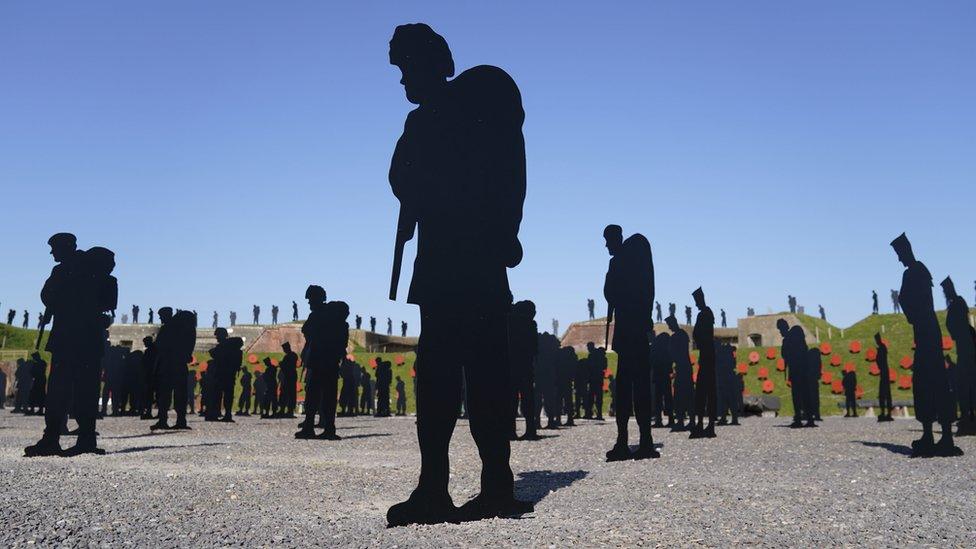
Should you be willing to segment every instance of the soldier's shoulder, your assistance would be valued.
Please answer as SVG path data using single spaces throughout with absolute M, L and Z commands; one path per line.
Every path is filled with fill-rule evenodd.
M 520 92 L 515 82 L 508 73 L 498 67 L 487 65 L 480 65 L 466 70 L 451 81 L 451 87 L 457 99 L 466 107 L 476 109 L 480 112 L 508 117 L 520 122 L 524 117 Z

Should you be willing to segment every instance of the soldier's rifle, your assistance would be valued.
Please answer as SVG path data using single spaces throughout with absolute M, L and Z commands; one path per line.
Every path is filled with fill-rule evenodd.
M 416 219 L 408 213 L 401 203 L 398 219 L 395 240 L 395 245 L 389 294 L 389 299 L 396 302 L 399 281 L 401 272 L 403 256 L 405 245 L 413 236 L 416 224 Z
M 35 351 L 39 350 L 45 331 L 46 327 L 50 320 L 50 313 L 48 309 L 45 309 L 42 319 L 41 324 L 39 327 L 38 334 L 35 344 Z
M 605 343 L 604 347 L 608 349 L 610 348 L 609 343 L 610 334 L 611 326 L 611 322 L 613 321 L 614 309 L 613 305 L 608 303 L 608 309 L 606 322 L 605 329 Z

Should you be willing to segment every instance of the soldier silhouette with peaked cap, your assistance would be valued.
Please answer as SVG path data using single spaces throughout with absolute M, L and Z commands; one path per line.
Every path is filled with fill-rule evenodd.
M 507 318 L 512 299 L 506 270 L 520 264 L 522 251 L 518 236 L 526 187 L 524 142 L 521 129 L 524 118 L 519 90 L 509 75 L 497 67 L 481 65 L 454 77 L 454 63 L 446 41 L 423 23 L 398 26 L 390 43 L 390 62 L 400 69 L 408 101 L 419 106 L 409 113 L 391 162 L 390 182 L 401 208 L 397 243 L 411 239 L 418 226 L 417 254 L 407 302 L 420 305 L 421 330 L 416 369 L 419 399 L 418 434 L 422 458 L 420 480 L 410 499 L 389 509 L 387 516 L 390 526 L 507 516 L 531 511 L 532 504 L 515 501 L 513 475 L 510 467 L 509 416 L 511 410 L 507 344 Z M 462 369 L 467 389 L 467 406 L 471 428 L 482 462 L 481 493 L 456 512 L 448 491 L 450 439 L 455 426 L 461 391 Z M 482 349 L 464 356 L 460 365 L 453 350 L 461 346 Z
M 238 399 L 238 409 L 235 415 L 242 416 L 249 416 L 250 412 L 252 397 L 252 373 L 245 367 L 243 366 L 239 382 L 241 389 Z
M 401 321 L 401 327 L 400 325 L 401 331 L 401 337 L 406 337 L 407 332 L 407 328 L 408 326 L 406 321 Z
M 132 306 L 132 323 L 134 324 L 138 324 L 139 322 L 139 316 L 140 308 L 138 305 L 134 304 Z
M 218 343 L 209 353 L 212 358 L 211 365 L 208 371 L 212 377 L 212 395 L 207 405 L 208 419 L 215 420 L 220 419 L 225 422 L 233 422 L 234 391 L 237 378 L 237 374 L 240 369 L 243 357 L 243 340 L 238 337 L 230 338 L 226 329 L 222 328 L 217 328 L 214 333 Z M 224 412 L 222 418 L 220 415 L 222 407 Z
M 299 315 L 297 302 L 293 300 L 292 303 L 292 320 L 295 322 L 299 321 Z
M 661 306 L 660 302 L 655 302 L 656 317 L 656 321 L 660 323 L 661 322 L 663 322 L 663 319 Z
M 236 325 L 237 315 L 235 311 L 230 311 L 229 314 L 229 323 L 231 327 L 237 326 Z
M 725 328 L 726 326 L 727 328 L 727 320 L 726 313 L 724 309 L 720 309 L 721 327 Z
M 614 403 L 617 432 L 617 442 L 606 455 L 607 461 L 654 458 L 660 457 L 654 448 L 651 432 L 652 403 L 651 370 L 649 339 L 653 333 L 652 317 L 654 298 L 654 271 L 650 244 L 642 234 L 636 233 L 624 240 L 621 226 L 608 224 L 603 235 L 611 258 L 605 280 L 604 294 L 614 320 L 613 347 L 618 356 L 618 363 Z M 628 424 L 632 412 L 636 415 L 640 436 L 639 449 L 632 454 L 628 448 Z
M 591 298 L 587 300 L 588 318 L 591 320 L 595 319 L 595 301 Z
M 376 333 L 376 324 L 377 322 L 375 317 L 371 315 L 370 320 L 370 332 Z
M 877 348 L 875 361 L 879 369 L 879 387 L 878 391 L 879 409 L 878 422 L 893 421 L 891 414 L 892 410 L 892 401 L 890 385 L 890 378 L 888 358 L 888 348 L 880 333 L 875 333 L 874 338 Z
M 405 383 L 398 374 L 396 377 L 396 385 L 395 385 L 397 397 L 396 404 L 396 416 L 406 416 L 406 396 Z
M 345 357 L 349 334 L 347 319 L 349 315 L 349 306 L 342 301 L 326 302 L 326 291 L 319 285 L 309 285 L 305 295 L 310 307 L 310 312 L 302 328 L 302 332 L 306 340 L 302 360 L 307 375 L 306 382 L 305 420 L 300 431 L 295 434 L 295 438 L 304 439 L 317 437 L 314 431 L 316 412 L 320 417 L 320 424 L 325 429 L 317 438 L 329 440 L 339 440 L 335 427 L 335 419 L 340 361 Z
M 152 325 L 153 323 L 154 325 L 154 310 L 150 307 L 148 314 L 148 324 Z
M 297 417 L 294 415 L 297 404 L 298 362 L 299 356 L 292 350 L 290 342 L 282 342 L 282 350 L 284 355 L 279 365 L 280 373 L 282 384 L 281 390 L 282 400 L 280 413 L 281 417 L 290 418 Z
M 879 312 L 878 300 L 878 296 L 876 291 L 872 290 L 872 314 L 878 314 Z
M 537 427 L 538 415 L 536 411 L 535 378 L 535 362 L 538 351 L 538 329 L 535 321 L 536 309 L 532 301 L 526 300 L 515 303 L 512 307 L 509 320 L 508 341 L 511 372 L 513 402 L 517 405 L 520 401 L 522 415 L 525 420 L 525 429 L 524 440 L 538 440 Z M 509 438 L 513 440 L 517 439 L 515 409 L 510 417 L 510 426 Z
M 157 368 L 160 380 L 160 391 L 158 401 L 159 417 L 157 423 L 151 426 L 151 430 L 162 429 L 189 429 L 186 419 L 188 397 L 186 388 L 187 366 L 191 360 L 196 337 L 196 327 L 194 315 L 190 312 L 181 310 L 174 313 L 171 307 L 163 307 L 158 310 L 162 325 L 156 337 L 157 359 Z M 171 427 L 168 423 L 168 411 L 171 404 L 176 413 L 176 423 Z
M 692 308 L 689 306 L 685 306 L 685 310 L 686 324 L 690 326 L 691 324 L 692 326 Z
M 915 344 L 913 367 L 913 396 L 917 420 L 922 423 L 923 436 L 912 443 L 913 456 L 946 456 L 961 455 L 962 451 L 954 445 L 951 425 L 955 417 L 955 407 L 952 401 L 942 351 L 942 340 L 941 329 L 935 313 L 932 292 L 933 282 L 932 277 L 926 266 L 915 257 L 910 243 L 904 233 L 891 243 L 900 261 L 905 267 L 899 297 L 900 306 L 913 329 Z M 934 440 L 932 426 L 937 421 L 942 429 L 942 436 L 937 444 Z
M 793 422 L 790 426 L 794 428 L 807 427 L 815 427 L 814 418 L 810 401 L 810 391 L 807 386 L 809 382 L 807 347 L 805 340 L 805 334 L 801 326 L 797 325 L 790 327 L 785 319 L 777 319 L 776 325 L 782 337 L 781 355 L 784 361 L 786 370 L 783 375 L 788 377 L 794 410 Z
M 674 390 L 674 407 L 675 423 L 671 430 L 677 432 L 691 429 L 695 424 L 696 415 L 694 406 L 695 392 L 693 377 L 693 369 L 689 353 L 690 344 L 688 335 L 679 325 L 673 314 L 664 320 L 671 331 L 669 342 L 669 354 L 675 365 Z M 686 418 L 690 421 L 687 426 L 684 422 Z
M 667 428 L 674 427 L 674 409 L 672 384 L 673 362 L 670 352 L 670 336 L 666 331 L 654 336 L 650 351 L 650 360 L 652 369 L 654 414 L 653 427 L 665 427 L 661 415 L 668 415 L 668 421 Z
M 355 317 L 355 329 L 357 330 L 361 330 L 362 322 L 362 318 L 358 313 Z
M 946 328 L 955 343 L 956 357 L 954 396 L 961 410 L 956 436 L 976 435 L 976 365 L 976 345 L 973 340 L 969 318 L 969 307 L 962 296 L 958 294 L 950 277 L 946 277 L 941 284 L 947 301 Z
M 692 336 L 699 353 L 697 378 L 695 392 L 695 406 L 698 423 L 692 428 L 690 438 L 715 438 L 714 425 L 716 421 L 717 411 L 716 360 L 714 342 L 714 316 L 711 310 L 706 304 L 703 291 L 700 287 L 692 294 L 696 305 L 699 310 L 693 330 Z M 708 419 L 708 425 L 703 427 L 703 419 L 707 413 Z
M 260 308 L 259 306 L 255 304 L 252 308 L 253 324 L 257 325 L 259 322 Z

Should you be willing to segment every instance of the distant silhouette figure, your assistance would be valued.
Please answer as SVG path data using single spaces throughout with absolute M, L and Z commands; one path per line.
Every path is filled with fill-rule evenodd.
M 16 315 L 16 311 L 13 309 L 9 309 L 7 315 L 7 324 L 13 326 L 14 319 Z
M 257 325 L 259 322 L 260 308 L 259 306 L 255 304 L 252 308 L 253 324 Z
M 127 324 L 129 321 L 128 315 L 123 313 L 121 317 L 121 323 L 123 324 Z
M 238 409 L 235 415 L 240 416 L 249 416 L 252 399 L 252 374 L 247 368 L 243 368 L 239 382 L 241 389 L 238 399 Z
M 893 421 L 892 414 L 892 401 L 890 383 L 890 377 L 888 359 L 888 349 L 880 333 L 875 333 L 874 338 L 877 347 L 876 362 L 879 369 L 879 387 L 878 391 L 879 409 L 878 422 Z
M 151 430 L 164 429 L 190 429 L 186 422 L 187 404 L 188 396 L 186 392 L 187 365 L 191 360 L 196 338 L 196 329 L 195 318 L 191 312 L 182 310 L 174 313 L 171 307 L 162 307 L 158 312 L 162 324 L 156 338 L 157 363 L 156 367 L 160 377 L 160 390 L 158 398 L 158 409 L 159 415 L 157 423 L 151 426 Z M 172 427 L 168 423 L 168 411 L 171 404 L 176 413 L 176 422 Z
M 789 295 L 788 298 L 788 304 L 790 312 L 794 314 L 797 312 L 797 302 L 795 296 Z
M 266 409 L 265 398 L 266 400 L 266 390 L 263 372 L 255 371 L 253 378 L 254 404 L 251 414 L 257 414 Z
M 305 418 L 300 431 L 294 435 L 300 439 L 317 438 L 329 440 L 339 440 L 335 427 L 335 419 L 338 385 L 339 367 L 341 360 L 345 357 L 349 334 L 347 319 L 349 315 L 349 306 L 342 301 L 326 302 L 326 291 L 319 285 L 310 285 L 306 291 L 305 296 L 309 304 L 310 312 L 302 328 L 306 341 L 302 361 L 307 373 L 306 385 Z M 316 436 L 314 429 L 316 412 L 320 417 L 320 424 L 325 431 Z
M 33 381 L 33 371 L 31 362 L 22 358 L 18 358 L 16 362 L 15 379 L 15 401 L 12 413 L 26 413 L 29 405 Z
M 376 322 L 377 322 L 375 317 L 371 316 L 370 319 L 370 332 L 376 333 Z
M 664 427 L 662 415 L 668 415 L 668 428 L 674 427 L 674 409 L 672 384 L 673 368 L 673 360 L 670 353 L 670 336 L 666 331 L 655 335 L 650 348 L 650 359 L 652 371 L 654 414 L 653 427 Z
M 150 324 L 150 325 L 154 324 L 154 310 L 150 307 L 148 314 L 148 324 Z
M 406 416 L 406 396 L 405 383 L 398 374 L 396 377 L 396 392 L 397 396 L 396 405 L 396 416 Z
M 693 379 L 693 369 L 689 354 L 690 342 L 687 333 L 680 327 L 676 318 L 672 314 L 664 320 L 671 331 L 669 339 L 669 354 L 675 365 L 674 388 L 674 410 L 675 422 L 671 429 L 675 432 L 690 430 L 695 424 L 696 415 L 694 406 L 695 390 Z M 684 423 L 686 418 L 690 421 L 688 425 Z
M 506 270 L 521 263 L 522 248 L 517 238 L 526 188 L 524 142 L 521 131 L 524 115 L 517 86 L 503 70 L 482 64 L 450 80 L 455 66 L 445 40 L 423 24 L 398 26 L 390 43 L 390 61 L 400 69 L 408 101 L 419 106 L 409 114 L 391 162 L 390 184 L 402 207 L 397 236 L 398 245 L 412 238 L 418 226 L 417 254 L 407 302 L 421 306 L 421 331 L 416 382 L 419 386 L 418 437 L 421 449 L 421 472 L 418 486 L 408 500 L 389 509 L 387 517 L 390 526 L 518 515 L 532 510 L 532 503 L 515 501 L 509 437 L 510 392 L 507 346 L 508 311 L 512 300 Z M 472 431 L 483 465 L 480 494 L 456 511 L 447 489 L 449 476 L 449 442 L 456 422 L 463 373 L 467 388 L 467 406 Z M 467 347 L 480 350 L 460 357 L 453 350 Z
M 392 336 L 393 334 L 393 327 L 391 318 L 387 317 L 387 335 Z
M 139 322 L 139 317 L 140 307 L 137 305 L 133 304 L 132 307 L 132 320 L 133 324 L 138 324 Z
M 523 439 L 528 440 L 538 439 L 537 429 L 538 415 L 536 407 L 535 380 L 535 362 L 538 351 L 538 329 L 535 321 L 536 309 L 532 301 L 525 300 L 515 303 L 512 307 L 509 320 L 508 339 L 509 355 L 511 370 L 513 411 L 510 415 L 510 424 L 509 438 L 513 440 L 517 439 L 515 408 L 521 404 L 521 412 L 526 424 Z
M 559 335 L 559 323 L 557 319 L 553 318 L 551 322 L 552 323 L 553 335 L 555 335 L 558 339 Z
M 401 321 L 401 327 L 400 325 L 401 331 L 401 337 L 406 337 L 407 331 L 407 322 L 403 321 Z
M 808 349 L 805 339 L 805 334 L 801 326 L 797 325 L 790 327 L 785 319 L 777 319 L 776 325 L 782 337 L 781 355 L 784 361 L 786 370 L 783 376 L 788 377 L 794 410 L 793 423 L 789 426 L 794 428 L 807 427 L 815 427 L 814 416 L 810 400 L 811 394 L 808 384 L 810 380 L 809 369 Z
M 613 347 L 618 356 L 618 364 L 614 405 L 617 428 L 617 441 L 606 455 L 607 461 L 656 458 L 660 455 L 654 448 L 651 431 L 652 399 L 649 339 L 653 335 L 652 310 L 654 299 L 654 271 L 650 244 L 642 234 L 636 233 L 624 240 L 621 226 L 609 224 L 604 231 L 606 246 L 611 257 L 604 287 L 604 294 L 608 304 L 608 320 L 614 320 Z M 628 442 L 628 424 L 632 412 L 636 415 L 640 436 L 639 449 L 631 454 Z
M 359 369 L 360 373 L 360 381 L 361 393 L 359 399 L 358 413 L 372 415 L 375 411 L 374 404 L 375 386 L 370 375 L 365 367 L 359 366 L 353 362 L 352 366 Z
M 675 316 L 676 318 L 676 304 L 672 302 L 670 302 L 668 307 L 669 311 L 669 316 Z
M 819 316 L 821 320 L 826 321 L 826 316 L 824 307 L 822 305 L 818 305 L 818 310 Z
M 44 410 L 46 394 L 47 370 L 47 364 L 38 352 L 32 353 L 30 363 L 32 380 L 28 403 L 27 415 L 44 415 Z
M 535 380 L 534 401 L 535 414 L 537 419 L 543 410 L 547 419 L 544 429 L 558 429 L 561 425 L 562 401 L 560 390 L 558 369 L 559 363 L 559 341 L 554 335 L 547 333 L 537 334 L 537 350 L 533 375 Z M 542 426 L 541 421 L 534 419 L 535 426 Z
M 899 294 L 898 290 L 893 289 L 890 291 L 891 295 L 892 304 L 894 313 L 901 313 L 901 307 L 899 301 Z
M 39 331 L 44 323 L 44 318 L 43 313 L 38 313 L 36 329 Z
M 872 314 L 878 314 L 879 312 L 878 300 L 878 296 L 876 291 L 872 290 Z
M 290 418 L 295 418 L 295 412 L 297 405 L 298 361 L 299 357 L 292 349 L 290 343 L 286 341 L 282 343 L 281 347 L 284 355 L 279 365 L 279 373 L 281 380 L 281 400 L 279 413 L 279 417 Z
M 277 417 L 279 406 L 278 391 L 279 387 L 278 380 L 278 367 L 274 365 L 270 358 L 267 357 L 262 360 L 265 368 L 262 374 L 264 389 L 264 396 L 262 400 L 261 418 L 265 419 Z
M 956 358 L 954 396 L 959 405 L 960 413 L 956 436 L 976 435 L 976 342 L 974 342 L 969 321 L 969 307 L 962 296 L 958 294 L 951 279 L 947 276 L 941 284 L 947 301 L 946 327 L 955 344 Z
M 659 322 L 663 322 L 662 310 L 661 307 L 660 302 L 655 301 L 656 318 L 656 322 L 661 323 Z
M 587 365 L 587 385 L 588 389 L 585 401 L 585 419 L 595 419 L 600 421 L 604 421 L 603 412 L 603 387 L 604 373 L 607 368 L 607 361 L 605 349 L 596 347 L 593 342 L 588 342 L 587 347 L 588 355 L 585 361 Z
M 219 325 L 218 319 L 218 315 L 217 311 L 214 311 L 212 317 L 212 327 L 213 329 L 217 329 Z
M 279 309 L 277 305 L 272 305 L 271 313 L 272 315 L 272 325 L 277 325 L 278 321 L 277 322 Z
M 237 315 L 235 311 L 230 311 L 229 316 L 229 322 L 231 327 L 237 326 L 236 325 Z
M 29 312 L 26 310 L 23 311 L 22 324 L 22 328 L 26 330 L 27 329 L 29 328 Z
M 695 344 L 699 351 L 698 361 L 699 365 L 695 390 L 695 402 L 696 414 L 698 423 L 693 427 L 690 438 L 712 438 L 716 436 L 714 427 L 717 417 L 717 397 L 715 353 L 714 340 L 714 316 L 710 308 L 706 304 L 703 291 L 700 287 L 692 294 L 699 311 L 692 334 Z M 708 426 L 703 426 L 703 417 L 708 414 Z
M 755 314 L 755 312 L 753 308 L 751 307 L 747 307 L 747 316 L 750 317 L 754 316 Z
M 361 330 L 362 322 L 362 318 L 358 313 L 355 317 L 355 329 L 357 330 Z
M 292 303 L 292 321 L 295 322 L 299 321 L 299 315 L 297 302 L 293 300 Z
M 727 320 L 726 313 L 724 309 L 720 309 L 721 325 L 723 328 L 727 327 Z
M 857 409 L 856 392 L 857 379 L 855 371 L 844 371 L 842 379 L 842 386 L 845 398 L 845 418 L 854 417 L 858 417 Z
M 76 237 L 68 233 L 57 233 L 48 240 L 55 265 L 41 292 L 41 300 L 45 307 L 45 321 L 54 321 L 45 349 L 51 353 L 53 366 L 48 383 L 45 405 L 45 432 L 37 443 L 24 449 L 27 457 L 57 455 L 72 456 L 89 453 L 100 454 L 105 452 L 97 447 L 95 425 L 98 409 L 100 362 L 111 317 L 108 313 L 116 311 L 118 290 L 117 281 L 111 274 L 115 266 L 114 255 L 109 249 L 96 247 L 82 253 L 77 250 Z M 75 418 L 78 422 L 78 437 L 74 447 L 61 451 L 59 440 L 72 399 Z
M 731 345 L 726 344 L 715 341 L 716 363 L 717 409 L 717 425 L 739 425 L 738 419 L 740 411 L 738 401 L 739 388 L 738 377 L 735 372 L 735 358 Z M 726 417 L 731 415 L 731 421 Z
M 226 329 L 217 327 L 214 334 L 218 344 L 209 352 L 212 359 L 209 370 L 214 377 L 213 393 L 207 407 L 209 415 L 208 419 L 215 420 L 220 419 L 225 422 L 233 422 L 233 416 L 234 394 L 238 371 L 240 370 L 243 359 L 243 339 L 239 337 L 230 338 Z M 219 415 L 223 407 L 223 417 Z
M 913 367 L 913 396 L 917 421 L 922 422 L 923 436 L 912 443 L 913 456 L 946 456 L 961 455 L 962 451 L 954 445 L 951 427 L 955 414 L 942 352 L 942 339 L 940 326 L 934 310 L 932 291 L 932 277 L 926 266 L 915 258 L 910 243 L 904 233 L 891 243 L 901 263 L 906 267 L 899 292 L 899 303 L 913 329 L 915 345 Z M 937 444 L 934 440 L 932 425 L 937 421 L 941 424 L 942 436 Z
M 592 299 L 587 299 L 588 318 L 591 320 L 595 319 L 595 301 Z
M 685 306 L 685 311 L 686 325 L 692 325 L 692 308 L 689 306 Z
M 562 400 L 561 410 L 567 415 L 567 419 L 564 425 L 568 427 L 575 425 L 574 418 L 576 407 L 574 400 L 575 393 L 573 385 L 577 370 L 579 361 L 574 348 L 570 346 L 565 346 L 560 348 L 557 363 L 557 376 L 560 386 L 559 393 Z

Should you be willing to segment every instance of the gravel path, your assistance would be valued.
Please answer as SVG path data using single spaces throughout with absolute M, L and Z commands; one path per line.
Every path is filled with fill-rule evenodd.
M 419 468 L 413 418 L 339 418 L 340 442 L 293 440 L 296 421 L 239 418 L 236 424 L 192 422 L 193 431 L 149 435 L 147 422 L 129 418 L 109 418 L 99 423 L 100 445 L 110 453 L 101 457 L 22 459 L 22 448 L 37 438 L 43 420 L 0 412 L 0 492 L 2 499 L 0 547 L 87 545 L 151 547 L 202 546 L 343 546 L 370 547 L 519 546 L 752 545 L 775 546 L 875 545 L 973 546 L 976 528 L 976 438 L 958 439 L 965 457 L 910 460 L 904 453 L 920 427 L 910 419 L 881 425 L 870 419 L 827 418 L 819 429 L 788 430 L 787 419 L 747 418 L 743 426 L 720 428 L 718 439 L 699 441 L 655 429 L 661 460 L 605 464 L 601 457 L 615 436 L 613 423 L 586 422 L 575 428 L 544 432 L 544 441 L 514 443 L 512 463 L 520 498 L 537 500 L 535 513 L 520 519 L 483 521 L 479 523 L 386 529 L 386 507 L 408 496 Z M 452 496 L 459 505 L 478 491 L 478 457 L 464 421 L 459 422 L 452 448 Z

